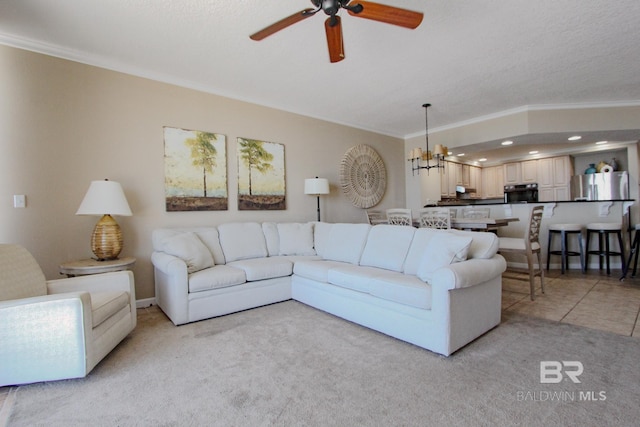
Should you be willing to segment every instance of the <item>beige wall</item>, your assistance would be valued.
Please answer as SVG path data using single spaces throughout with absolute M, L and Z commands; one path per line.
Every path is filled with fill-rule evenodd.
M 91 180 L 108 178 L 122 184 L 134 214 L 130 217 L 116 217 L 124 233 L 124 254 L 139 259 L 134 269 L 138 299 L 153 298 L 153 270 L 150 262 L 152 229 L 162 227 L 212 225 L 230 221 L 311 221 L 316 219 L 316 197 L 303 195 L 303 179 L 317 176 L 329 178 L 332 194 L 321 199 L 322 219 L 329 222 L 364 222 L 364 211 L 353 206 L 341 192 L 339 185 L 340 160 L 347 149 L 357 144 L 369 144 L 382 156 L 387 169 L 387 191 L 378 208 L 405 206 L 405 173 L 404 144 L 402 140 L 251 104 L 0 45 L 0 242 L 15 242 L 26 246 L 40 263 L 48 279 L 60 277 L 56 267 L 63 261 L 91 257 L 90 234 L 98 218 L 74 215 Z M 163 125 L 226 134 L 227 140 L 229 210 L 212 212 L 164 212 Z M 285 144 L 287 209 L 283 211 L 237 211 L 236 137 L 247 137 Z M 13 209 L 13 194 L 26 194 L 26 209 Z

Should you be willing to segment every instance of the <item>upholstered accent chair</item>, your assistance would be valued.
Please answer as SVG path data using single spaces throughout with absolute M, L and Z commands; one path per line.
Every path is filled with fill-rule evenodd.
M 132 271 L 125 271 L 53 280 L 47 280 L 33 256 L 22 246 L 10 244 L 0 244 L 0 386 L 84 377 L 136 327 L 136 316 L 134 279 Z

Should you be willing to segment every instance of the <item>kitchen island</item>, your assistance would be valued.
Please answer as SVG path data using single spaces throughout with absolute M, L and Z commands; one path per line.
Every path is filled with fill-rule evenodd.
M 548 230 L 550 224 L 567 223 L 575 223 L 585 225 L 591 223 L 622 223 L 624 231 L 630 230 L 629 223 L 633 229 L 635 221 L 630 219 L 630 210 L 637 207 L 634 199 L 619 199 L 617 200 L 587 201 L 569 201 L 505 204 L 506 203 L 484 204 L 484 206 L 490 208 L 490 217 L 497 218 L 518 218 L 519 221 L 511 222 L 508 226 L 500 227 L 497 232 L 499 236 L 510 237 L 523 237 L 529 222 L 530 213 L 533 206 L 541 205 L 545 208 L 539 240 L 542 247 L 542 258 L 546 264 L 547 254 Z M 631 237 L 626 231 L 623 235 L 624 253 L 628 256 Z M 598 261 L 596 256 L 590 256 L 589 269 L 599 269 Z M 560 258 L 555 256 L 551 258 L 551 269 L 560 269 Z M 577 257 L 571 260 L 570 268 L 579 271 L 580 267 Z M 621 269 L 620 257 L 614 257 L 612 261 L 612 268 Z M 465 205 L 448 206 L 448 208 L 458 210 L 457 214 L 461 217 L 461 210 Z M 524 266 L 524 261 L 514 259 L 515 265 L 521 262 Z M 577 244 L 573 241 L 569 244 Z

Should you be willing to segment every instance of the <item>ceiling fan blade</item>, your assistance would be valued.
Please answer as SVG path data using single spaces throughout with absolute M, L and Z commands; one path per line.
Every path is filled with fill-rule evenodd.
M 339 16 L 334 16 L 326 19 L 325 23 L 325 27 L 328 47 L 330 60 L 331 63 L 339 62 L 345 58 L 341 24 L 341 20 Z M 332 20 L 334 21 L 332 26 Z
M 314 12 L 314 9 L 308 8 L 302 11 L 298 12 L 279 21 L 261 30 L 250 36 L 251 39 L 254 40 L 259 41 L 283 29 L 307 18 L 314 15 L 309 12 Z
M 348 13 L 353 16 L 374 20 L 413 29 L 419 26 L 423 18 L 423 13 L 408 10 L 385 5 L 367 1 L 355 1 L 350 5 L 352 9 L 359 4 L 363 7 L 361 12 L 357 13 L 349 9 Z

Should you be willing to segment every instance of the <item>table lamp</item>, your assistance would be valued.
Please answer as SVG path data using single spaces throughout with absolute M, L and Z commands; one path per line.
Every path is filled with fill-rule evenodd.
M 122 249 L 123 241 L 121 230 L 119 225 L 111 215 L 131 216 L 132 214 L 120 183 L 105 179 L 104 181 L 92 181 L 82 202 L 75 215 L 103 215 L 96 225 L 93 232 L 91 240 L 91 247 L 93 252 L 99 261 L 113 260 L 117 258 Z
M 306 195 L 313 195 L 317 196 L 317 219 L 319 223 L 320 219 L 320 195 L 329 194 L 330 190 L 329 187 L 329 183 L 327 179 L 315 177 L 310 179 L 305 179 L 305 185 L 304 190 Z

